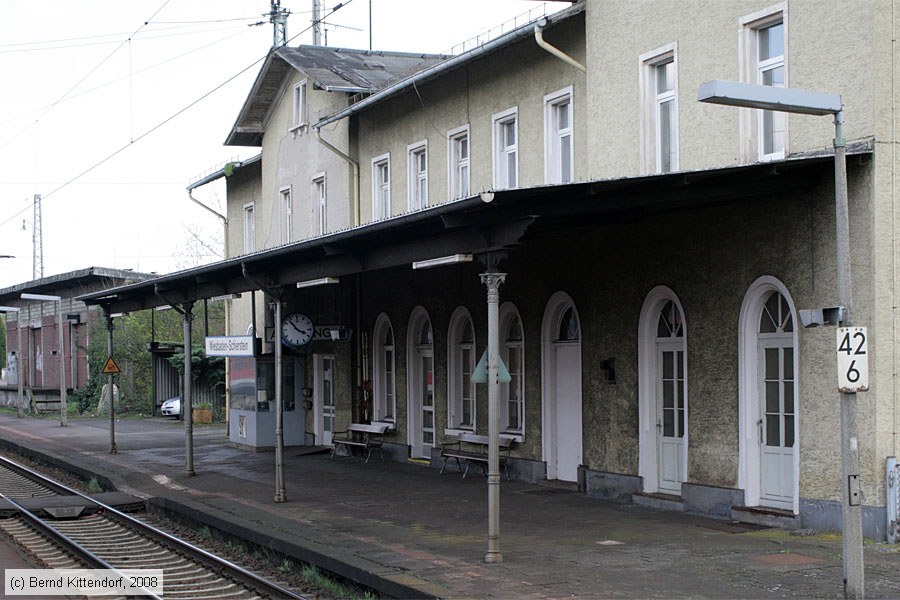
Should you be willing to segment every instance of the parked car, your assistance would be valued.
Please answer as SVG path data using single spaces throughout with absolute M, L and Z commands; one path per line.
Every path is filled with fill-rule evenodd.
M 181 416 L 181 398 L 177 396 L 166 400 L 162 403 L 160 411 L 163 416 L 170 416 L 180 420 Z

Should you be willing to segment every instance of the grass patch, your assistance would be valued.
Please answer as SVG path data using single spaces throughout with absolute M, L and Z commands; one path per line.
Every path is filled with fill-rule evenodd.
M 96 477 L 91 477 L 87 485 L 88 493 L 95 494 L 103 492 L 103 488 L 99 482 Z

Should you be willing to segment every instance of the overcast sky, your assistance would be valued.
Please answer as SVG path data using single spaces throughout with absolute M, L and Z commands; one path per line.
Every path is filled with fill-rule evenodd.
M 230 160 L 254 156 L 258 148 L 225 147 L 223 143 L 273 40 L 273 28 L 262 15 L 269 12 L 269 0 L 41 0 L 5 2 L 0 29 L 0 254 L 16 257 L 0 259 L 0 289 L 32 280 L 33 195 L 42 194 L 43 276 L 95 266 L 164 273 L 190 266 L 189 228 L 212 240 L 221 229 L 220 221 L 189 201 L 184 187 Z M 327 19 L 327 45 L 367 49 L 369 45 L 369 9 L 372 5 L 372 47 L 377 50 L 441 52 L 532 10 L 542 10 L 544 3 L 524 0 L 348 0 Z M 309 25 L 313 0 L 282 0 L 281 7 L 291 10 L 287 30 L 291 45 L 312 43 Z M 209 185 L 194 194 L 224 211 L 224 186 Z M 549 2 L 548 12 L 569 6 L 564 2 Z M 338 3 L 325 0 L 326 15 Z

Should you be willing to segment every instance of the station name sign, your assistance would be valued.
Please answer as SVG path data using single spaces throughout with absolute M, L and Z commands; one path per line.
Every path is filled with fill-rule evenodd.
M 240 357 L 250 357 L 254 356 L 254 336 L 212 336 L 205 338 L 205 348 L 207 356 Z

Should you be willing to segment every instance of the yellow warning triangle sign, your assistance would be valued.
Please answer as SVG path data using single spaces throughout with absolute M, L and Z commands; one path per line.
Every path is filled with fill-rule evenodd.
M 119 367 L 112 357 L 109 357 L 103 367 L 102 372 L 104 374 L 118 374 L 121 372 Z

